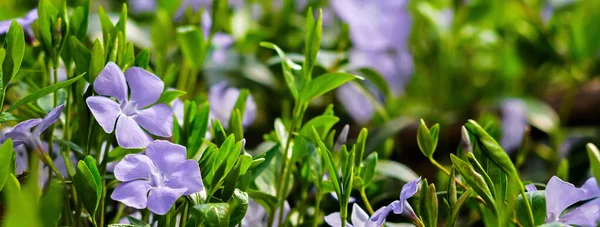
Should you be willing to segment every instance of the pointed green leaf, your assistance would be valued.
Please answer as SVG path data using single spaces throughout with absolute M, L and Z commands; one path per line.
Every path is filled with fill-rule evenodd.
M 3 83 L 3 91 L 8 85 L 8 84 L 18 72 L 20 68 L 23 59 L 25 47 L 25 40 L 22 26 L 18 24 L 16 20 L 13 20 L 11 24 L 8 32 L 4 41 L 4 48 L 6 51 L 6 57 L 2 63 Z
M 334 72 L 332 73 L 328 73 L 320 76 L 309 82 L 307 86 L 304 87 L 302 94 L 300 99 L 306 101 L 310 101 L 315 98 L 321 96 L 326 93 L 340 86 L 345 83 L 354 79 L 361 79 L 363 78 L 352 74 L 340 72 Z
M 45 87 L 34 92 L 21 99 L 9 107 L 6 111 L 6 112 L 10 112 L 24 105 L 37 100 L 38 99 L 42 97 L 52 93 L 60 89 L 67 87 L 78 80 L 82 78 L 85 74 L 82 74 L 74 78 Z
M 493 213 L 497 213 L 496 209 L 496 205 L 494 199 L 490 190 L 486 182 L 480 174 L 476 172 L 472 166 L 468 163 L 460 159 L 453 154 L 450 154 L 452 163 L 456 169 L 461 175 L 468 185 L 480 196 L 481 196 L 486 203 L 487 207 L 491 209 Z
M 13 142 L 10 138 L 4 141 L 0 147 L 0 192 L 3 189 L 6 182 L 9 178 L 10 174 L 15 174 L 15 170 L 16 166 L 15 165 L 16 157 L 15 153 L 13 149 Z
M 600 179 L 600 152 L 597 147 L 593 144 L 589 142 L 586 146 L 592 172 L 592 174 L 596 179 Z M 600 187 L 600 180 L 598 183 Z

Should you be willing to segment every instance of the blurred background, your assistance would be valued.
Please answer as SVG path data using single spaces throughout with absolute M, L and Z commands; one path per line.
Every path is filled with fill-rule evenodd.
M 448 164 L 448 154 L 456 151 L 460 141 L 460 127 L 469 119 L 475 119 L 487 128 L 511 156 L 526 179 L 543 183 L 561 167 L 568 169 L 567 179 L 578 186 L 587 176 L 588 163 L 584 145 L 588 142 L 599 142 L 600 106 L 600 22 L 600 1 L 594 0 L 295 0 L 229 0 L 227 14 L 210 42 L 210 52 L 201 68 L 194 67 L 193 61 L 184 54 L 176 32 L 183 26 L 196 26 L 206 31 L 213 28 L 210 19 L 214 7 L 211 0 L 97 0 L 91 2 L 90 17 L 86 46 L 92 46 L 95 39 L 103 39 L 98 12 L 101 7 L 115 23 L 126 2 L 128 15 L 126 38 L 134 44 L 135 53 L 150 49 L 150 67 L 170 87 L 188 91 L 183 99 L 208 100 L 211 86 L 225 81 L 231 87 L 249 89 L 256 104 L 256 111 L 246 130 L 247 148 L 259 150 L 264 135 L 272 131 L 275 118 L 288 118 L 294 101 L 286 87 L 278 57 L 274 51 L 259 46 L 259 42 L 268 41 L 277 44 L 297 63 L 302 63 L 305 38 L 305 20 L 309 8 L 323 10 L 323 33 L 315 75 L 330 71 L 345 71 L 364 76 L 365 80 L 348 83 L 311 103 L 305 120 L 320 114 L 331 104 L 340 121 L 334 128 L 339 132 L 345 124 L 350 125 L 350 144 L 363 126 L 369 129 L 367 150 L 379 152 L 379 156 L 400 162 L 426 178 L 437 179 L 437 171 L 419 151 L 416 140 L 416 130 L 421 117 L 429 125 L 440 123 L 440 142 L 435 157 L 443 164 Z M 21 17 L 37 6 L 37 1 L 19 0 L 0 0 L 0 20 Z M 28 80 L 41 80 L 43 76 L 35 70 L 36 62 L 25 62 L 20 76 Z M 192 84 L 177 82 L 182 75 L 190 75 L 195 78 Z M 381 183 L 381 191 L 395 185 Z M 36 52 L 35 40 L 30 40 L 33 47 L 28 52 Z M 396 196 L 383 194 L 378 199 Z

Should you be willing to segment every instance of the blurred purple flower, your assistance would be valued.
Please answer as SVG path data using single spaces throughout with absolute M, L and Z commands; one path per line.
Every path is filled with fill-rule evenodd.
M 42 143 L 40 139 L 41 133 L 58 120 L 62 112 L 64 105 L 59 105 L 48 113 L 43 119 L 37 118 L 24 121 L 14 126 L 11 131 L 6 133 L 2 141 L 3 142 L 8 138 L 13 139 L 13 143 L 14 147 L 16 147 L 23 144 L 32 150 L 45 151 Z
M 201 8 L 205 8 L 210 9 L 212 5 L 212 1 L 210 0 L 182 0 L 175 14 L 175 20 L 180 20 L 183 16 L 187 9 L 190 8 L 194 12 L 198 12 Z
M 220 121 L 224 128 L 227 128 L 228 126 L 230 116 L 240 93 L 239 89 L 229 86 L 225 81 L 212 85 L 209 89 L 208 99 L 210 104 L 210 114 L 212 119 L 216 118 Z M 243 115 L 242 122 L 243 127 L 246 127 L 252 124 L 256 116 L 256 105 L 252 95 L 249 95 L 246 101 L 245 111 Z
M 350 116 L 359 124 L 363 125 L 369 122 L 373 116 L 375 111 L 373 103 L 367 97 L 363 90 L 357 84 L 353 83 L 346 83 L 341 86 L 335 91 L 338 99 L 343 105 Z
M 409 182 L 403 186 L 400 195 L 400 199 L 394 201 L 387 206 L 381 208 L 377 210 L 369 220 L 369 222 L 377 224 L 374 226 L 380 226 L 384 224 L 386 218 L 391 211 L 395 214 L 401 214 L 407 217 L 412 219 L 416 218 L 416 214 L 410 205 L 407 200 L 415 194 L 418 190 L 418 186 L 421 180 L 420 176 L 419 178 Z
M 349 126 L 347 123 L 343 128 L 338 137 L 336 140 L 334 147 L 334 151 L 338 151 L 341 149 L 342 145 L 346 144 L 349 130 Z
M 173 113 L 174 116 L 176 117 L 178 125 L 182 127 L 184 122 L 184 103 L 178 98 L 177 98 L 171 102 L 171 106 Z
M 244 217 L 241 223 L 242 226 L 268 226 L 267 222 L 268 218 L 268 215 L 264 207 L 253 200 L 249 197 L 248 208 Z M 284 203 L 284 221 L 287 217 L 291 209 L 289 204 L 286 200 Z M 274 222 L 272 226 L 279 226 L 278 218 L 275 218 Z M 275 217 L 279 217 L 280 210 L 278 208 L 275 213 Z
M 226 63 L 226 58 L 228 49 L 233 45 L 234 41 L 233 37 L 225 33 L 218 32 L 213 35 L 212 41 L 212 48 L 211 59 L 214 63 L 218 64 L 222 64 Z M 206 11 L 204 11 L 202 17 L 202 28 L 204 35 L 205 39 L 208 39 L 212 25 L 212 20 L 210 14 Z
M 407 7 L 409 1 L 401 0 L 394 1 L 386 0 L 376 0 L 372 1 L 358 0 L 332 0 L 331 4 L 333 9 L 341 19 L 349 25 L 350 31 L 350 38 L 354 46 L 350 53 L 349 65 L 354 68 L 369 67 L 374 69 L 381 73 L 388 82 L 394 95 L 400 95 L 403 91 L 404 85 L 408 80 L 413 71 L 413 66 L 412 57 L 408 49 L 407 42 L 410 35 L 412 20 Z M 364 18 L 370 18 L 366 21 Z
M 549 181 L 545 189 L 546 205 L 546 223 L 556 222 L 565 223 L 565 224 L 583 226 L 596 226 L 600 218 L 600 198 L 595 199 L 567 212 L 563 215 L 561 215 L 567 208 L 578 202 L 588 200 L 600 196 L 600 189 L 599 189 L 595 178 L 588 179 L 581 188 L 577 188 L 573 184 L 566 182 L 555 176 L 553 176 Z M 528 191 L 536 189 L 534 187 L 529 187 Z
M 189 195 L 203 190 L 204 188 L 199 167 L 196 161 L 192 160 L 186 160 L 186 148 L 180 145 L 174 144 L 167 141 L 158 140 L 149 144 L 146 149 L 145 154 L 128 154 L 115 166 L 114 173 L 116 179 L 122 182 L 112 193 L 111 198 L 133 208 L 140 209 L 147 208 L 155 214 L 164 215 L 168 211 L 178 198 L 184 195 Z
M 521 100 L 517 99 L 508 99 L 500 104 L 500 110 L 502 117 L 502 137 L 500 141 L 502 148 L 509 154 L 513 153 L 513 152 L 521 147 L 525 133 L 526 128 L 528 124 L 528 118 L 527 107 L 525 103 Z
M 135 14 L 152 12 L 156 11 L 157 5 L 157 4 L 156 0 L 129 0 L 128 3 L 128 7 L 131 12 Z
M 155 75 L 139 67 L 132 67 L 127 70 L 124 75 L 120 68 L 113 62 L 109 62 L 100 73 L 94 82 L 94 88 L 97 94 L 116 98 L 116 102 L 112 99 L 101 96 L 94 96 L 87 98 L 86 102 L 92 113 L 106 133 L 112 133 L 115 128 L 116 122 L 116 138 L 119 145 L 124 148 L 143 148 L 153 140 L 142 128 L 154 135 L 165 137 L 170 137 L 172 133 L 173 121 L 171 108 L 165 104 L 155 104 L 161 95 L 164 88 L 164 83 Z M 127 84 L 129 84 L 131 94 L 128 98 L 128 93 Z
M 38 17 L 37 8 L 30 10 L 26 15 L 21 18 L 17 18 L 8 20 L 0 21 L 0 35 L 3 34 L 7 33 L 10 27 L 13 20 L 16 20 L 18 24 L 22 25 L 23 28 L 26 41 L 31 44 L 34 42 L 34 35 L 33 31 L 30 26 L 34 21 L 38 19 Z
M 348 223 L 347 220 L 345 226 L 354 227 L 352 226 L 361 227 L 376 227 L 375 223 L 369 222 L 369 217 L 367 213 L 361 208 L 356 204 L 353 204 L 351 216 L 351 219 L 352 223 Z M 342 226 L 340 214 L 339 212 L 335 212 L 330 214 L 326 216 L 325 217 L 324 219 L 326 223 L 333 227 L 340 227 Z

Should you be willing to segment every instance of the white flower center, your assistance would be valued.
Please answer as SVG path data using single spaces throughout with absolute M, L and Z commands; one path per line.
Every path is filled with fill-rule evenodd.
M 137 106 L 135 103 L 126 101 L 121 104 L 121 109 L 122 113 L 128 116 L 132 116 L 137 114 Z
M 156 169 L 154 169 L 150 175 L 150 180 L 153 186 L 158 187 L 165 186 L 165 185 L 168 180 L 167 180 L 165 175 L 160 171 Z

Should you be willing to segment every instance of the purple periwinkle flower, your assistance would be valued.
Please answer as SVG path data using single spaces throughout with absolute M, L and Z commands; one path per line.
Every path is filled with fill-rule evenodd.
M 186 148 L 180 145 L 175 144 L 162 140 L 158 140 L 149 144 L 146 149 L 145 154 L 128 154 L 115 166 L 114 173 L 116 179 L 122 182 L 112 193 L 111 198 L 133 208 L 140 209 L 147 208 L 155 214 L 165 215 L 178 198 L 184 195 L 189 195 L 203 190 L 204 188 L 199 167 L 196 161 L 186 159 Z
M 162 137 L 170 137 L 172 133 L 173 121 L 171 108 L 165 104 L 155 104 L 163 92 L 164 84 L 157 76 L 139 67 L 132 67 L 127 70 L 124 75 L 120 68 L 113 62 L 109 62 L 100 73 L 94 82 L 94 88 L 97 93 L 103 96 L 94 96 L 87 98 L 86 102 L 92 113 L 100 125 L 106 133 L 112 133 L 116 125 L 116 138 L 119 146 L 126 148 L 142 148 L 149 144 L 153 140 L 143 129 L 154 135 Z M 129 85 L 130 95 L 128 95 L 128 90 L 127 85 Z M 104 96 L 114 97 L 116 101 L 110 98 Z
M 363 125 L 369 122 L 372 118 L 374 114 L 375 110 L 374 104 L 367 97 L 363 90 L 357 84 L 353 83 L 347 83 L 340 86 L 336 91 L 336 95 L 339 101 L 341 102 L 352 119 L 359 124 Z
M 500 111 L 502 116 L 502 137 L 500 141 L 502 148 L 509 154 L 510 154 L 521 147 L 525 133 L 526 128 L 528 124 L 528 117 L 527 108 L 525 104 L 522 100 L 516 99 L 509 99 L 501 103 L 500 107 Z
M 352 227 L 376 227 L 375 223 L 369 221 L 369 217 L 367 213 L 361 208 L 357 204 L 353 204 L 351 218 L 352 223 L 348 223 L 345 219 L 344 221 L 346 222 L 345 226 Z M 341 227 L 342 225 L 340 214 L 339 212 L 335 212 L 325 216 L 324 220 L 328 224 L 333 227 Z
M 421 180 L 420 177 L 416 179 L 409 182 L 403 186 L 400 195 L 400 199 L 394 201 L 387 206 L 381 208 L 376 211 L 368 221 L 377 224 L 374 226 L 380 226 L 384 223 L 386 218 L 391 211 L 395 214 L 401 214 L 407 217 L 413 219 L 417 217 L 407 200 L 415 194 L 418 190 L 418 186 Z
M 582 205 L 563 214 L 566 209 L 578 202 L 588 200 L 600 196 L 600 189 L 598 186 L 595 178 L 588 179 L 581 188 L 577 188 L 573 184 L 566 182 L 555 176 L 553 176 L 549 181 L 545 189 L 546 207 L 546 223 L 558 222 L 570 225 L 587 226 L 596 226 L 600 220 L 600 198 L 594 199 Z M 535 191 L 536 189 L 534 185 L 529 185 L 525 188 L 529 191 Z
M 32 44 L 35 40 L 33 31 L 30 26 L 34 21 L 38 19 L 38 17 L 37 8 L 30 10 L 26 15 L 20 18 L 12 19 L 10 20 L 0 21 L 0 34 L 4 34 L 8 32 L 12 22 L 14 20 L 23 27 L 25 38 L 26 36 L 26 41 L 30 44 Z
M 210 104 L 210 114 L 212 118 L 217 118 L 223 126 L 224 128 L 228 127 L 230 116 L 233 109 L 240 93 L 239 89 L 230 86 L 225 82 L 221 82 L 211 86 L 209 89 L 208 99 Z M 244 111 L 242 119 L 242 123 L 243 127 L 249 126 L 254 120 L 256 116 L 256 105 L 252 96 L 253 95 L 249 95 L 246 101 L 245 111 Z
M 13 141 L 13 146 L 16 147 L 23 144 L 30 149 L 33 150 L 45 151 L 43 147 L 42 141 L 40 140 L 40 136 L 47 128 L 58 120 L 62 112 L 64 105 L 59 105 L 48 113 L 43 119 L 37 118 L 28 120 L 21 122 L 13 127 L 11 131 L 6 133 L 2 141 L 6 140 L 7 138 L 11 138 Z

